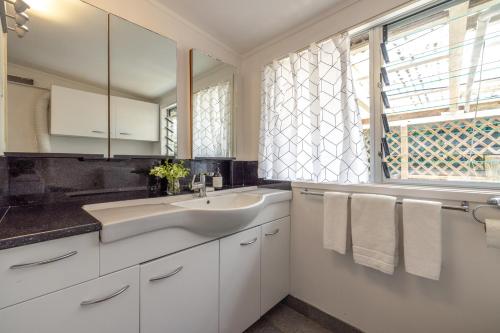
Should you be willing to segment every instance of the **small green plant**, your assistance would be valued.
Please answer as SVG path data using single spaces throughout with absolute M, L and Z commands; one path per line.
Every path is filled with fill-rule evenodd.
M 189 175 L 190 169 L 186 168 L 183 161 L 181 161 L 178 163 L 170 163 L 166 160 L 165 163 L 154 167 L 150 171 L 150 175 L 152 175 L 162 179 L 166 179 L 168 182 L 168 191 L 171 193 L 176 193 L 180 192 L 180 186 L 179 179 L 185 177 Z

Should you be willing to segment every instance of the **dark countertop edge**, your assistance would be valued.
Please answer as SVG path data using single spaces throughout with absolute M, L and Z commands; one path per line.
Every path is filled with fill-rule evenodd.
M 95 223 L 91 223 L 72 227 L 46 231 L 14 237 L 3 239 L 0 240 L 0 251 L 6 249 L 29 245 L 47 241 L 59 239 L 94 232 L 101 230 L 102 226 L 100 222 Z

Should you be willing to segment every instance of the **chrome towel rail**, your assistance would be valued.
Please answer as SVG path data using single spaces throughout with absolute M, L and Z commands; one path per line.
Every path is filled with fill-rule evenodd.
M 476 222 L 480 223 L 486 226 L 486 222 L 478 218 L 476 214 L 479 209 L 486 207 L 492 207 L 500 209 L 500 197 L 493 197 L 489 199 L 488 199 L 486 204 L 477 206 L 472 210 L 472 216 Z
M 469 212 L 469 202 L 467 201 L 462 201 L 462 202 L 460 206 L 446 205 L 442 205 L 442 209 L 453 210 L 458 211 Z M 305 189 L 300 191 L 301 194 L 306 195 L 318 196 L 322 196 L 325 194 L 321 192 L 308 191 L 310 190 L 306 189 Z M 402 204 L 402 200 L 398 200 L 395 204 Z

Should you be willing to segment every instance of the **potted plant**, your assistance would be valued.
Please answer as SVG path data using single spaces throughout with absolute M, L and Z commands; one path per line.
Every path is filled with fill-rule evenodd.
M 179 179 L 183 178 L 189 175 L 190 170 L 184 166 L 183 160 L 178 163 L 169 163 L 168 160 L 164 162 L 166 163 L 153 167 L 150 171 L 150 175 L 155 176 L 160 179 L 167 179 L 167 194 L 176 194 L 180 192 L 180 184 Z

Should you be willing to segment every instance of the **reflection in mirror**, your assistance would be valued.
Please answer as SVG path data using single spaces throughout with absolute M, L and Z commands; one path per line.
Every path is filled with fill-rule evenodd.
M 108 141 L 107 82 L 107 13 L 78 0 L 59 0 L 46 2 L 46 7 L 34 6 L 27 11 L 30 17 L 29 30 L 22 39 L 13 31 L 9 31 L 8 38 L 7 71 L 8 75 L 5 123 L 6 152 L 53 153 L 107 154 Z M 14 15 L 12 6 L 6 6 L 9 14 Z
M 174 41 L 116 16 L 110 15 L 110 79 L 111 145 L 111 155 L 117 156 L 124 155 L 175 156 L 177 151 L 177 118 L 176 95 L 176 45 Z
M 192 123 L 192 152 L 193 158 L 200 157 L 233 157 L 233 133 L 232 129 L 235 100 L 234 95 L 234 85 L 236 68 L 212 57 L 208 56 L 197 50 L 192 50 L 191 55 L 191 71 L 192 101 L 191 105 Z

